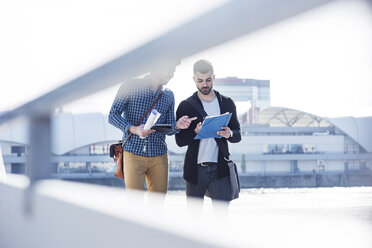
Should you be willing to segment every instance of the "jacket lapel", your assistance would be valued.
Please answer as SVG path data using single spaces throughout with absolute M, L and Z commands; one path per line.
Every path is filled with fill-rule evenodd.
M 215 93 L 219 104 L 220 110 L 220 114 L 222 114 L 226 112 L 225 109 L 225 107 L 222 103 L 222 99 L 220 93 L 218 91 L 214 90 Z
M 198 96 L 196 91 L 188 100 L 189 102 L 194 108 L 201 117 L 202 119 L 207 116 L 207 114 L 204 109 L 202 104 Z
M 195 103 L 194 106 L 197 102 L 198 107 L 202 110 L 197 112 L 201 113 L 199 112 L 203 112 L 205 113 L 203 106 L 201 102 L 201 101 L 197 95 L 197 92 L 195 92 L 190 98 L 189 100 L 193 99 L 192 101 Z M 225 107 L 222 103 L 222 98 L 219 92 L 215 90 L 214 91 L 215 93 L 218 101 L 220 110 L 220 114 L 226 113 L 228 111 L 225 111 Z M 202 115 L 203 117 L 206 115 Z

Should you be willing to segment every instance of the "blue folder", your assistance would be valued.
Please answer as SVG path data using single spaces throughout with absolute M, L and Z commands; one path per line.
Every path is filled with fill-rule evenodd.
M 218 138 L 223 138 L 221 137 L 223 136 L 217 135 L 217 131 L 222 131 L 221 127 L 226 127 L 228 124 L 230 120 L 232 114 L 227 112 L 227 113 L 220 115 L 216 116 L 212 116 L 206 117 L 199 132 L 195 138 L 194 139 Z

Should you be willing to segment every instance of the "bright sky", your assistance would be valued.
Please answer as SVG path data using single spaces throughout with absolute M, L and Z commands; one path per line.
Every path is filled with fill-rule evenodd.
M 372 116 L 372 7 L 362 0 L 341 0 L 250 34 L 241 38 L 185 59 L 177 69 L 175 76 L 168 85 L 175 93 L 176 105 L 195 91 L 195 86 L 192 80 L 192 64 L 200 58 L 208 59 L 214 64 L 216 77 L 236 76 L 242 78 L 266 79 L 271 81 L 271 106 L 280 106 L 292 108 L 327 117 L 347 116 Z M 102 1 L 2 1 L 0 5 L 0 28 L 2 35 L 0 42 L 0 111 L 9 110 L 55 88 L 117 56 L 126 52 L 147 41 L 225 1 L 189 1 L 147 1 L 143 0 L 129 1 L 112 0 Z M 108 112 L 119 85 L 63 107 L 65 112 Z

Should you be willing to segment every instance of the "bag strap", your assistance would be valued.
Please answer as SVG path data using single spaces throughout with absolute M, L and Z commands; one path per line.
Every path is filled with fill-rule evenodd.
M 141 117 L 135 125 L 136 126 L 138 126 L 141 122 L 152 109 L 160 99 L 164 93 L 164 91 L 163 89 L 157 98 L 156 98 L 152 104 L 147 110 Z M 131 137 L 132 133 L 130 133 L 127 137 L 125 141 L 123 142 L 122 146 L 124 146 L 124 145 L 128 140 Z
M 200 104 L 193 98 L 191 97 L 187 99 L 187 101 L 198 113 L 202 115 L 203 119 L 204 118 L 209 115 L 205 112 L 205 111 L 203 107 L 200 107 Z M 228 149 L 227 145 L 226 145 L 218 139 L 217 138 L 216 143 L 224 158 L 227 162 L 230 162 L 229 155 L 231 155 L 227 152 L 228 153 L 224 152 L 229 150 Z M 221 148 L 223 147 L 224 149 Z

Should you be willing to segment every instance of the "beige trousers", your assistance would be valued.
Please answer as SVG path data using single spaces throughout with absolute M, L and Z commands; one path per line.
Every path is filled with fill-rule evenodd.
M 164 154 L 159 156 L 153 157 L 147 157 L 138 155 L 124 151 L 123 154 L 125 184 L 127 189 L 133 189 L 144 190 L 144 180 L 146 179 L 147 188 L 149 192 L 159 192 L 166 193 L 168 185 L 168 154 Z

